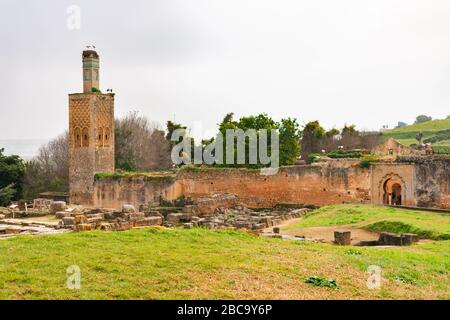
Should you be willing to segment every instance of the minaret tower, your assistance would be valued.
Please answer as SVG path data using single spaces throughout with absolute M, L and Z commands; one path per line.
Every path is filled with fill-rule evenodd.
M 99 57 L 96 51 L 92 50 L 85 50 L 82 55 L 83 71 L 83 93 L 90 93 L 94 90 L 99 88 Z
M 83 93 L 69 94 L 69 194 L 71 203 L 84 205 L 95 206 L 94 187 L 94 177 L 96 173 L 111 173 L 115 171 L 114 158 L 114 93 L 102 94 L 99 89 L 99 54 L 93 50 L 85 50 L 82 54 L 83 86 Z

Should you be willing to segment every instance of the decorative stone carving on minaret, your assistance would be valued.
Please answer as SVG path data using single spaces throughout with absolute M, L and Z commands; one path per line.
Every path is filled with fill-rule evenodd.
M 69 194 L 71 203 L 86 205 L 96 205 L 93 191 L 95 173 L 103 172 L 114 172 L 115 168 L 114 157 L 114 93 L 102 94 L 99 89 L 99 54 L 93 50 L 86 50 L 82 52 L 83 72 L 83 93 L 69 94 Z
M 83 93 L 89 93 L 93 92 L 93 88 L 99 89 L 99 56 L 96 51 L 92 50 L 85 50 L 82 55 L 83 73 Z

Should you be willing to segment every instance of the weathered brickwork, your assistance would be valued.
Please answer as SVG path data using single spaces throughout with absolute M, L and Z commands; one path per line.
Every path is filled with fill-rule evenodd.
M 129 203 L 137 207 L 141 205 L 157 201 L 161 198 L 172 200 L 182 195 L 188 197 L 197 198 L 208 195 L 226 193 L 237 195 L 240 202 L 251 207 L 268 207 L 283 203 L 322 205 L 334 203 L 351 202 L 370 203 L 370 170 L 359 168 L 357 161 L 336 161 L 315 166 L 304 165 L 280 168 L 279 172 L 272 176 L 263 176 L 256 170 L 220 169 L 208 169 L 199 171 L 181 170 L 173 181 L 149 179 L 143 177 L 125 178 L 117 180 L 111 179 L 96 181 L 94 185 L 95 205 L 101 207 L 119 208 L 123 203 Z
M 114 161 L 114 94 L 110 93 L 106 94 L 87 92 L 83 93 L 69 94 L 69 171 L 70 203 L 92 205 L 94 202 L 94 175 L 98 172 L 114 172 L 115 168 Z
M 450 187 L 449 161 L 431 160 L 423 162 L 397 162 L 377 163 L 366 169 L 360 168 L 357 161 L 340 160 L 316 165 L 307 165 L 284 167 L 275 176 L 261 176 L 257 170 L 221 169 L 181 170 L 174 179 L 150 179 L 143 177 L 98 180 L 94 184 L 94 205 L 100 207 L 119 208 L 124 204 L 129 203 L 137 207 L 151 203 L 155 204 L 161 199 L 173 200 L 183 195 L 195 199 L 214 194 L 235 194 L 242 204 L 252 207 L 269 207 L 282 203 L 291 203 L 301 205 L 319 205 L 337 204 L 345 202 L 383 204 L 388 195 L 391 181 L 400 185 L 400 197 L 402 205 L 449 209 L 450 199 L 449 191 Z
M 418 206 L 425 207 L 435 207 L 445 209 L 450 209 L 450 156 L 411 156 L 407 157 L 400 157 L 397 161 L 414 166 L 415 170 L 415 197 Z

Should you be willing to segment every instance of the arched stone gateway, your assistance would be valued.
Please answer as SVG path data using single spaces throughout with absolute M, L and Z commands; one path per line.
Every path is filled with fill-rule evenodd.
M 390 177 L 381 181 L 382 185 L 382 189 L 381 193 L 383 194 L 383 204 L 388 205 L 402 205 L 402 201 L 406 201 L 406 189 L 405 184 L 402 178 L 396 175 Z
M 371 182 L 372 203 L 376 204 L 393 205 L 416 205 L 414 194 L 414 181 L 415 173 L 413 164 L 383 163 L 372 165 Z

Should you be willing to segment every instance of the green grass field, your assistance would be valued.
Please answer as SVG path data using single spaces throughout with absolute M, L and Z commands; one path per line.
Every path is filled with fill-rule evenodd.
M 450 153 L 450 139 L 448 138 L 449 132 L 443 133 L 446 131 L 450 130 L 450 119 L 446 119 L 444 120 L 434 120 L 422 123 L 410 125 L 405 127 L 400 128 L 387 131 L 383 133 L 386 137 L 391 137 L 403 144 L 409 146 L 418 142 L 415 138 L 417 133 L 422 132 L 423 134 L 423 139 L 429 139 L 435 137 L 439 135 L 442 136 L 442 139 L 433 143 L 433 147 L 435 152 L 444 153 Z
M 0 241 L 0 299 L 400 299 L 450 299 L 450 241 L 430 241 L 407 247 L 376 248 L 372 247 L 344 247 L 328 244 L 270 239 L 233 231 L 218 231 L 202 229 L 177 229 L 150 228 L 130 230 L 123 232 L 105 232 L 99 231 L 39 236 L 24 236 Z M 375 213 L 380 208 L 355 206 L 353 210 L 360 210 L 360 214 L 343 212 L 353 207 L 343 206 L 341 211 L 337 205 L 327 213 L 322 209 L 304 219 L 303 225 L 325 225 L 337 223 L 368 223 L 388 214 L 425 230 L 432 230 L 438 234 L 447 234 L 449 222 L 443 217 L 432 218 L 426 213 L 413 213 L 413 218 L 407 219 L 407 212 L 400 211 Z M 367 269 L 371 264 L 382 267 L 382 289 L 369 290 L 366 284 L 368 276 Z M 66 270 L 71 265 L 79 265 L 81 272 L 81 290 L 69 290 L 66 286 L 67 277 Z M 314 275 L 337 281 L 338 289 L 318 287 L 305 283 L 305 279 Z

